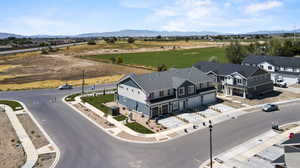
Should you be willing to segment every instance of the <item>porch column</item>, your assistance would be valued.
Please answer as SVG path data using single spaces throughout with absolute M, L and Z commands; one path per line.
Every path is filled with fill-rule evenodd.
M 246 98 L 246 90 L 244 88 L 243 93 L 243 98 Z

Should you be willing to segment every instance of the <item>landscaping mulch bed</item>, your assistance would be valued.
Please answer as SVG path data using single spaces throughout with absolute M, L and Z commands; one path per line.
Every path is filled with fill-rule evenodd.
M 123 131 L 118 134 L 116 135 L 119 137 L 129 140 L 141 141 L 150 142 L 156 141 L 156 139 L 152 137 L 151 138 L 143 137 L 139 137 L 131 135 Z
M 100 125 L 104 128 L 115 128 L 115 126 L 111 124 L 110 124 L 103 118 L 92 111 L 86 108 L 80 104 L 75 104 L 74 107 L 75 107 L 90 118 L 91 119 Z
M 36 168 L 49 168 L 53 163 L 55 161 L 56 153 L 51 153 L 47 154 L 42 154 L 38 156 L 38 160 L 35 165 Z
M 36 149 L 38 149 L 44 146 L 49 144 L 48 140 L 46 138 L 41 131 L 33 121 L 28 114 L 20 114 L 16 116 L 18 117 L 18 118 L 21 123 L 29 136 L 31 139 Z
M 26 155 L 20 142 L 16 134 L 14 129 L 11 124 L 5 112 L 0 112 L 0 167 L 3 168 L 16 168 L 20 167 L 25 163 L 26 159 Z

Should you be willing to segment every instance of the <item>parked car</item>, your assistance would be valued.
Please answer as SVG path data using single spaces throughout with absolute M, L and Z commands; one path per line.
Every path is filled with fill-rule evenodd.
M 264 105 L 262 110 L 266 112 L 269 112 L 279 110 L 278 106 L 274 104 L 268 104 Z
M 274 85 L 278 87 L 286 88 L 287 87 L 287 83 L 282 79 L 275 79 Z
M 74 86 L 67 84 L 65 84 L 58 87 L 59 90 L 63 90 L 72 89 L 73 87 Z

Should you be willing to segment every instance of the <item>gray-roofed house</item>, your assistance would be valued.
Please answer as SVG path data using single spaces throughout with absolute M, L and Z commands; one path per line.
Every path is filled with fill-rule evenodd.
M 273 83 L 268 72 L 256 67 L 244 66 L 237 64 L 222 64 L 214 62 L 198 62 L 193 66 L 204 72 L 208 75 L 214 78 L 215 82 L 217 84 L 216 88 L 217 88 L 219 92 L 223 92 L 226 95 L 234 95 L 241 96 L 245 98 L 255 98 L 260 95 L 273 91 Z
M 276 167 L 293 168 L 299 168 L 300 162 L 300 133 L 296 134 L 295 135 L 293 138 L 289 139 L 281 144 L 284 148 L 284 155 L 280 156 L 279 158 L 272 162 Z
M 178 69 L 171 69 L 167 71 L 150 73 L 151 74 L 140 75 L 130 74 L 121 79 L 117 84 L 116 101 L 120 104 L 127 107 L 130 110 L 138 112 L 150 118 L 163 114 L 183 112 L 189 109 L 197 108 L 203 105 L 214 103 L 216 100 L 216 90 L 214 87 L 214 80 L 201 71 L 193 67 L 192 68 Z
M 298 83 L 298 79 L 300 78 L 300 58 L 298 57 L 291 57 L 271 56 L 248 56 L 243 60 L 242 65 L 258 67 L 265 70 L 266 71 L 271 73 L 271 79 L 274 80 L 278 78 L 282 78 L 283 79 L 289 84 L 293 84 Z

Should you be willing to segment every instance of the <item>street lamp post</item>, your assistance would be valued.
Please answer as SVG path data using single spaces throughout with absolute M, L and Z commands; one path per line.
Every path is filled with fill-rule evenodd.
M 213 128 L 211 120 L 209 120 L 209 124 L 210 138 L 210 168 L 212 168 L 213 161 L 212 160 L 212 128 Z

